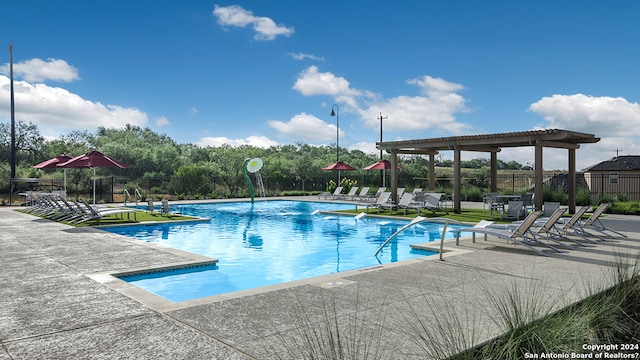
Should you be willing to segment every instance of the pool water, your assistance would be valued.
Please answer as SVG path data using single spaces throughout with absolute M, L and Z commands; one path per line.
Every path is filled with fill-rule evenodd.
M 349 216 L 317 213 L 317 211 L 353 209 L 354 204 L 323 203 L 291 201 L 258 201 L 253 204 L 246 202 L 172 205 L 171 212 L 210 218 L 207 222 L 111 227 L 104 230 L 145 241 L 155 243 L 217 259 L 217 265 L 204 266 L 121 277 L 126 281 L 174 302 L 215 295 L 388 263 L 435 254 L 431 252 L 410 249 L 410 244 L 441 240 L 443 224 L 433 223 L 420 223 L 404 231 L 374 256 L 375 252 L 385 240 L 409 222 L 405 220 L 394 220 L 365 217 L 359 219 Z

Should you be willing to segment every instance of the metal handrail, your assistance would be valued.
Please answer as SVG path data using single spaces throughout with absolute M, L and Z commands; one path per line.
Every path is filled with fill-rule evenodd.
M 418 216 L 408 224 L 402 227 L 393 234 L 382 243 L 373 256 L 377 256 L 382 249 L 393 239 L 398 236 L 401 232 L 414 225 L 424 222 L 431 222 L 444 223 L 445 225 L 443 229 L 441 240 L 440 249 L 440 260 L 442 260 L 443 249 L 443 245 L 448 223 L 460 223 L 460 221 L 452 219 L 446 218 L 429 218 Z

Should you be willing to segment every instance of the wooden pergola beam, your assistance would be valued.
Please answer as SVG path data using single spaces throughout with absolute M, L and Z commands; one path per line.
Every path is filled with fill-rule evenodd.
M 396 167 L 398 154 L 419 155 L 430 155 L 429 178 L 429 190 L 434 190 L 434 169 L 435 155 L 444 150 L 454 150 L 454 212 L 460 212 L 461 193 L 460 174 L 461 151 L 468 151 L 487 152 L 491 153 L 491 188 L 494 192 L 497 188 L 497 153 L 506 147 L 535 147 L 535 190 L 534 201 L 536 209 L 540 209 L 542 205 L 543 167 L 542 155 L 544 147 L 567 149 L 569 161 L 569 182 L 575 182 L 575 151 L 584 143 L 595 143 L 601 140 L 591 134 L 555 129 L 548 129 L 519 132 L 446 137 L 442 138 L 419 139 L 383 142 L 377 142 L 376 147 L 391 154 L 391 183 L 393 200 L 397 202 L 397 171 Z M 575 210 L 575 184 L 569 186 L 569 210 Z

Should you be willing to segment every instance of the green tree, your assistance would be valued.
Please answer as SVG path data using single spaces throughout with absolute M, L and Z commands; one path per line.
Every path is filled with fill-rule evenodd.
M 16 166 L 17 167 L 24 163 L 26 168 L 28 168 L 35 164 L 38 159 L 38 155 L 44 142 L 44 137 L 40 135 L 39 130 L 35 124 L 21 121 L 17 121 L 15 125 Z M 10 123 L 0 123 L 0 163 L 5 164 L 10 168 L 11 150 L 11 127 Z

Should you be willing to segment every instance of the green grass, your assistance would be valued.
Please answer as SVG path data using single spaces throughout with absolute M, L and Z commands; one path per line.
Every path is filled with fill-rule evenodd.
M 193 220 L 197 218 L 193 217 L 175 214 L 164 215 L 157 212 L 150 213 L 140 210 L 136 210 L 135 215 L 135 221 L 132 213 L 128 218 L 127 214 L 117 215 L 111 215 L 98 219 L 84 222 L 80 224 L 69 224 L 76 226 L 89 226 L 112 225 L 122 225 L 146 222 L 163 222 L 170 221 Z
M 194 217 L 175 214 L 163 215 L 157 212 L 149 213 L 142 210 L 136 210 L 135 215 L 126 213 L 119 215 L 113 214 L 94 220 L 86 221 L 79 224 L 66 224 L 79 227 L 88 226 L 115 225 L 120 225 L 133 224 L 145 222 L 158 222 L 175 221 L 194 220 L 198 218 Z M 27 213 L 25 211 L 19 210 L 16 211 Z
M 461 213 L 454 213 L 452 210 L 448 211 L 438 211 L 434 212 L 422 210 L 419 215 L 429 218 L 447 218 L 466 223 L 476 223 L 482 220 L 488 220 L 500 224 L 504 224 L 511 223 L 511 220 L 500 220 L 498 215 L 492 219 L 489 210 L 475 209 L 461 209 Z M 369 209 L 368 214 L 373 216 L 377 215 L 384 216 L 393 216 L 410 219 L 417 217 L 418 213 L 414 210 L 409 212 L 405 215 L 402 210 L 397 210 L 390 213 L 388 209 L 386 209 L 378 213 L 373 209 Z M 342 210 L 339 212 L 355 214 L 362 212 L 367 212 L 360 208 L 357 212 L 355 210 Z

